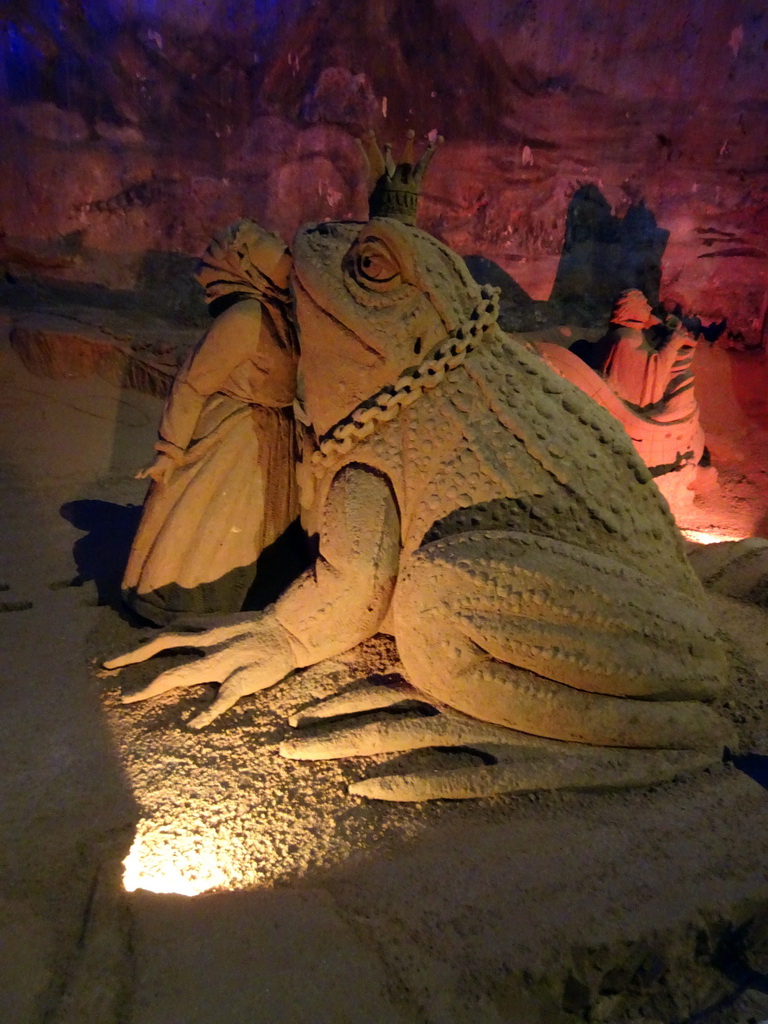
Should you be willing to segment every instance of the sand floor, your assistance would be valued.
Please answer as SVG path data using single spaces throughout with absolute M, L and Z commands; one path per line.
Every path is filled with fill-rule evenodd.
M 310 1024 L 564 1024 L 577 1021 L 738 1024 L 768 1019 L 768 855 L 768 613 L 715 596 L 713 610 L 731 652 L 733 687 L 725 709 L 740 727 L 746 761 L 724 764 L 661 786 L 630 792 L 510 795 L 472 802 L 390 805 L 352 798 L 346 783 L 384 769 L 385 757 L 307 764 L 278 757 L 288 714 L 306 702 L 366 673 L 396 671 L 395 651 L 382 639 L 243 702 L 200 735 L 184 725 L 213 695 L 210 686 L 124 708 L 119 687 L 138 685 L 157 665 L 104 676 L 97 663 L 149 633 L 116 610 L 115 589 L 145 487 L 131 478 L 151 450 L 160 402 L 98 378 L 52 381 L 28 374 L 4 338 L 0 345 L 2 520 L 0 558 L 3 724 L 0 853 L 0 1020 L 16 1024 L 217 1024 L 223 1022 Z M 709 498 L 711 525 L 718 526 L 717 501 Z

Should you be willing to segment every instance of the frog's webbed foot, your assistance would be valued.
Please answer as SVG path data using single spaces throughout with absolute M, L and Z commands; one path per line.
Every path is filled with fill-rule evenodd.
M 432 715 L 411 709 L 395 715 L 370 715 L 317 726 L 281 745 L 281 755 L 294 759 L 318 760 L 404 752 L 431 747 L 447 748 L 462 755 L 459 768 L 422 771 L 364 779 L 349 786 L 351 795 L 394 801 L 477 798 L 502 793 L 557 789 L 625 788 L 658 783 L 714 762 L 718 754 L 684 750 L 651 750 L 597 747 L 540 738 L 481 722 L 447 708 L 433 710 Z M 319 703 L 308 713 L 292 717 L 290 724 L 317 723 L 331 716 L 403 706 L 409 695 L 401 689 L 370 684 L 357 687 Z M 473 764 L 466 764 L 466 753 L 474 753 L 479 759 Z

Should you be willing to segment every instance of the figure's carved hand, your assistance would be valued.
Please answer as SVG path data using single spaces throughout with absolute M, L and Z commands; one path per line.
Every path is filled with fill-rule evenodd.
M 688 331 L 684 326 L 679 318 L 673 315 L 669 315 L 664 323 L 666 328 L 670 333 L 665 344 L 677 350 L 687 347 L 694 348 L 697 344 L 696 340 Z
M 150 465 L 139 470 L 135 475 L 135 479 L 144 479 L 149 478 L 158 484 L 166 483 L 171 473 L 178 463 L 168 455 L 164 453 L 160 453 Z
M 123 703 L 132 703 L 155 696 L 176 688 L 185 688 L 204 683 L 219 682 L 221 686 L 212 705 L 189 722 L 191 728 L 200 729 L 209 724 L 243 697 L 274 685 L 293 670 L 296 666 L 287 631 L 268 612 L 260 615 L 245 614 L 217 618 L 215 628 L 193 631 L 200 620 L 188 620 L 183 630 L 164 633 L 137 649 L 104 662 L 104 667 L 111 670 L 142 662 L 161 652 L 181 648 L 198 648 L 209 651 L 202 659 L 164 672 L 140 690 L 123 696 Z
M 166 483 L 173 469 L 184 464 L 188 457 L 187 450 L 161 437 L 155 445 L 158 454 L 152 464 L 140 470 L 136 475 L 136 479 L 150 478 L 158 484 Z

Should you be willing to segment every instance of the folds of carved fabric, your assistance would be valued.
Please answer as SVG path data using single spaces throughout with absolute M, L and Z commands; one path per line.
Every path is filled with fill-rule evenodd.
M 469 715 L 536 735 L 606 746 L 708 748 L 731 740 L 729 726 L 699 700 L 715 695 L 723 686 L 724 660 L 712 627 L 694 602 L 680 595 L 660 592 L 658 583 L 611 560 L 564 543 L 510 531 L 468 533 L 426 545 L 410 557 L 399 582 L 394 608 L 397 645 L 411 681 L 421 692 Z

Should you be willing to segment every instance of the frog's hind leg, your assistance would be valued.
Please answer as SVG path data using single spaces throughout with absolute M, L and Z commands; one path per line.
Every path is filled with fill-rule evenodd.
M 394 609 L 397 643 L 409 680 L 439 713 L 377 714 L 327 723 L 301 733 L 280 747 L 285 757 L 315 759 L 394 753 L 428 747 L 457 748 L 481 757 L 449 769 L 420 769 L 352 783 L 351 794 L 387 800 L 458 799 L 534 789 L 627 787 L 659 782 L 718 760 L 730 736 L 728 725 L 700 701 L 716 693 L 721 681 L 721 655 L 711 627 L 690 598 L 662 594 L 657 583 L 640 573 L 565 544 L 511 532 L 467 534 L 425 546 L 410 558 L 399 580 Z M 397 688 L 380 691 L 366 685 L 322 706 L 316 718 L 391 707 L 407 694 Z
M 430 767 L 367 778 L 350 784 L 349 792 L 360 797 L 393 801 L 417 801 L 437 799 L 467 799 L 503 793 L 550 789 L 623 788 L 667 781 L 681 773 L 711 763 L 712 757 L 697 751 L 611 749 L 549 740 L 482 722 L 447 708 L 427 718 L 413 713 L 393 717 L 367 716 L 300 730 L 298 736 L 281 744 L 280 754 L 291 759 L 314 760 L 397 753 L 431 747 L 458 748 L 454 756 L 458 767 L 435 769 Z M 472 764 L 466 764 L 466 754 L 476 755 Z
M 701 701 L 718 693 L 723 681 L 723 660 L 714 632 L 694 601 L 678 594 L 666 595 L 655 580 L 610 559 L 556 540 L 508 531 L 463 534 L 426 545 L 410 556 L 399 581 L 394 606 L 396 639 L 409 679 L 426 696 L 476 718 L 530 734 L 598 746 L 692 749 L 718 752 L 733 739 L 729 725 Z

